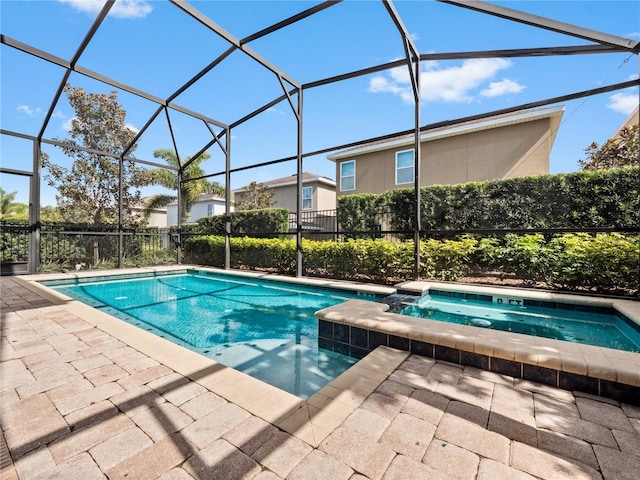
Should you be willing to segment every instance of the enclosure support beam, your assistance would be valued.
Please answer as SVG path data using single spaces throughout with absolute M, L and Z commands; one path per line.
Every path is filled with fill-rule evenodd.
M 229 270 L 231 265 L 230 258 L 230 252 L 231 248 L 230 244 L 231 232 L 230 209 L 231 199 L 231 132 L 229 127 L 226 128 L 225 143 L 226 146 L 225 151 L 225 229 L 225 261 L 224 266 L 225 270 Z
M 413 54 L 413 63 L 412 74 L 414 78 L 413 84 L 414 92 L 415 135 L 414 158 L 414 169 L 415 215 L 414 242 L 414 280 L 420 280 L 420 267 L 421 259 L 420 236 L 422 228 L 421 219 L 421 154 L 420 123 L 421 119 L 420 112 L 421 108 L 420 93 L 420 61 L 419 56 L 416 51 L 412 50 Z
M 421 107 L 420 92 L 420 55 L 408 31 L 403 23 L 401 18 L 391 0 L 383 0 L 384 5 L 402 37 L 405 54 L 404 62 L 409 71 L 411 78 L 412 91 L 414 98 L 414 156 L 413 160 L 414 170 L 414 226 L 413 230 L 414 244 L 414 267 L 413 276 L 414 280 L 420 280 L 420 270 L 421 256 L 420 252 L 421 216 L 421 170 L 420 111 Z
M 624 49 L 637 52 L 640 47 L 640 42 L 630 39 L 616 36 L 566 23 L 486 2 L 480 2 L 473 0 L 439 0 L 439 1 L 460 7 L 466 8 L 524 24 L 591 41 L 601 44 L 624 48 Z
M 40 143 L 37 139 L 33 141 L 33 173 L 30 178 L 29 213 L 28 257 L 27 270 L 29 274 L 34 274 L 38 271 L 41 260 L 40 250 L 41 238 L 40 194 L 40 180 L 41 174 L 40 149 Z
M 124 161 L 123 157 L 119 157 L 119 185 L 118 208 L 118 259 L 117 268 L 121 269 L 123 265 L 124 238 L 123 231 L 123 216 L 124 210 L 123 203 L 124 187 L 123 183 Z
M 303 162 L 303 116 L 303 96 L 302 89 L 298 89 L 298 106 L 296 115 L 297 119 L 297 187 L 296 220 L 296 276 L 299 277 L 303 276 L 304 269 L 303 262 L 302 239 L 302 231 L 301 214 L 302 210 Z
M 273 73 L 283 78 L 292 85 L 299 89 L 301 86 L 296 80 L 269 62 L 256 52 L 224 29 L 194 7 L 183 0 L 168 0 L 173 4 L 204 26 L 218 35 L 229 43 L 237 48 L 261 65 Z
M 181 213 L 182 209 L 182 204 L 183 200 L 181 191 L 182 179 L 183 175 L 182 169 L 179 169 L 177 173 L 177 187 L 178 185 L 177 194 L 177 263 L 180 264 L 182 263 L 182 217 Z

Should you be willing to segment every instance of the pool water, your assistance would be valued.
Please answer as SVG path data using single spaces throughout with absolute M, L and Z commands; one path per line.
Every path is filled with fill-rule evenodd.
M 317 347 L 318 326 L 314 313 L 318 310 L 354 298 L 364 298 L 356 292 L 301 286 L 265 280 L 247 280 L 240 278 L 203 272 L 188 272 L 183 274 L 56 285 L 46 282 L 48 286 L 68 296 L 206 356 L 218 362 L 258 378 L 300 397 L 306 398 L 339 375 L 355 363 L 356 359 Z
M 553 308 L 509 305 L 498 305 L 485 301 L 427 295 L 399 310 L 400 314 L 433 320 L 493 329 L 542 337 L 636 352 L 640 352 L 640 329 L 634 327 L 624 319 L 612 313 L 606 314 Z

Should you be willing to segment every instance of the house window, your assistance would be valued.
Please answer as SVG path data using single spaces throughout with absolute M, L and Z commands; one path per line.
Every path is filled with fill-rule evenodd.
M 403 184 L 412 183 L 414 180 L 414 150 L 407 150 L 396 153 L 396 184 Z
M 207 216 L 209 217 L 213 216 L 214 212 L 213 211 L 213 204 L 207 204 Z
M 302 209 L 304 210 L 308 210 L 312 209 L 313 205 L 313 187 L 303 187 L 302 190 Z
M 343 191 L 355 190 L 355 160 L 351 160 L 340 163 L 340 190 Z

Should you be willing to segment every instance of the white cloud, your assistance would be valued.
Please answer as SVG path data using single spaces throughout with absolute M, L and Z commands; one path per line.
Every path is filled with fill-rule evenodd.
M 72 121 L 77 118 L 75 117 L 73 117 L 63 122 L 62 127 L 65 131 L 70 132 L 72 127 Z
M 139 129 L 133 125 L 131 124 L 125 124 L 125 128 L 129 129 L 131 131 L 135 134 L 137 134 L 139 133 Z
M 493 82 L 479 92 L 477 91 L 488 83 L 500 71 L 513 66 L 510 61 L 503 59 L 473 59 L 464 61 L 461 65 L 442 69 L 438 61 L 424 62 L 421 74 L 421 99 L 428 102 L 471 102 L 481 95 L 487 97 L 520 92 L 524 87 L 516 82 L 505 78 L 498 82 Z M 413 97 L 411 89 L 409 73 L 407 67 L 397 67 L 389 71 L 390 79 L 380 75 L 370 79 L 369 91 L 376 93 L 387 92 L 400 96 L 405 102 L 411 102 Z
M 144 0 L 117 0 L 108 14 L 118 18 L 141 18 L 147 16 L 152 10 L 151 4 Z M 98 13 L 104 6 L 104 0 L 59 0 L 60 2 L 68 4 L 73 8 L 80 11 L 90 13 Z
M 40 108 L 32 108 L 26 105 L 18 105 L 17 110 L 22 112 L 26 114 L 28 116 L 32 117 L 36 116 L 40 114 L 41 110 Z
M 486 97 L 490 98 L 505 95 L 511 93 L 518 93 L 524 89 L 525 87 L 512 80 L 506 79 L 496 82 L 491 82 L 487 88 L 481 90 L 480 95 Z
M 638 101 L 639 99 L 637 91 L 636 93 L 618 93 L 611 96 L 607 105 L 610 109 L 627 115 L 631 114 L 638 105 Z
M 399 96 L 406 102 L 411 102 L 413 98 L 411 88 L 405 85 L 406 82 L 399 82 L 393 78 L 390 82 L 389 80 L 382 76 L 376 76 L 370 80 L 369 91 L 374 93 L 389 92 Z M 393 73 L 394 68 L 391 73 L 392 77 L 394 77 L 394 71 Z M 407 79 L 409 79 L 408 73 L 406 73 Z M 401 75 L 395 75 L 397 78 Z
M 285 114 L 286 113 L 282 110 L 274 107 L 270 107 L 270 108 L 266 110 L 266 111 L 270 113 L 274 113 L 279 114 L 284 116 Z

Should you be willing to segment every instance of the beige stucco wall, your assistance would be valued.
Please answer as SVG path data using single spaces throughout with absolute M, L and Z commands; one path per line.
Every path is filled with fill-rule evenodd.
M 545 174 L 549 173 L 549 163 L 552 140 L 550 136 L 550 120 L 545 118 L 538 120 L 427 141 L 421 143 L 421 182 L 423 186 L 438 184 L 450 184 Z M 396 152 L 407 150 L 412 148 L 404 146 L 386 150 L 368 153 L 336 161 L 337 195 L 345 195 L 365 193 L 380 193 L 394 189 L 411 187 L 412 184 L 395 185 L 395 166 Z M 340 191 L 340 164 L 351 159 L 356 160 L 356 190 Z
M 612 136 L 613 139 L 619 137 L 620 131 L 625 128 L 629 128 L 639 123 L 640 121 L 640 115 L 639 108 L 636 108 L 635 111 L 630 114 L 625 121 L 616 132 Z
M 304 182 L 302 187 L 313 187 L 313 193 L 312 206 L 311 210 L 327 210 L 336 208 L 336 194 L 334 189 L 322 183 L 316 182 Z M 269 187 L 274 193 L 273 199 L 276 203 L 274 208 L 286 208 L 295 213 L 297 200 L 296 191 L 296 184 L 289 185 Z M 243 192 L 237 192 L 235 195 L 236 204 L 243 199 Z
M 335 188 L 330 188 L 322 184 L 316 184 L 314 187 L 314 210 L 332 210 L 336 208 L 336 195 Z
M 286 208 L 292 211 L 296 211 L 296 203 L 297 199 L 296 192 L 296 185 L 287 185 L 289 186 L 273 187 L 268 190 L 275 192 L 273 198 L 276 203 L 275 206 L 277 208 Z

